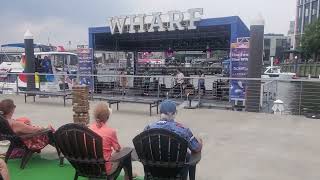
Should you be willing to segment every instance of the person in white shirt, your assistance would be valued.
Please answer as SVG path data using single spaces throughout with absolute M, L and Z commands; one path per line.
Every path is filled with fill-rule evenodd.
M 177 85 L 182 85 L 184 82 L 184 75 L 181 71 L 180 69 L 177 69 L 176 81 Z
M 174 93 L 177 94 L 182 94 L 183 90 L 184 79 L 184 75 L 179 68 L 178 70 L 177 68 L 177 73 L 175 77 L 175 81 L 176 83 L 173 88 Z

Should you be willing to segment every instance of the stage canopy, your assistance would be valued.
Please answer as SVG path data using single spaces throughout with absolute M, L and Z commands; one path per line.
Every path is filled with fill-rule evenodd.
M 249 29 L 238 16 L 234 16 L 230 17 L 204 19 L 197 23 L 196 22 L 197 29 L 193 30 L 182 30 L 159 32 L 132 33 L 116 34 L 111 34 L 110 27 L 95 27 L 89 28 L 89 47 L 94 49 L 96 51 L 122 51 L 157 52 L 166 51 L 170 48 L 174 51 L 203 51 L 209 47 L 212 50 L 230 50 L 230 42 L 235 42 L 240 37 L 249 37 Z

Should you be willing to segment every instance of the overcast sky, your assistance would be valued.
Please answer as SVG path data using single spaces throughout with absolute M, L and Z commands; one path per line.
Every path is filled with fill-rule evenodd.
M 191 0 L 96 0 L 49 0 L 0 0 L 0 44 L 18 42 L 22 42 L 24 33 L 28 28 L 34 33 L 36 42 L 47 44 L 49 42 L 55 45 L 66 45 L 68 41 L 71 41 L 73 46 L 77 44 L 87 44 L 88 34 L 88 27 L 97 26 L 107 26 L 107 18 L 112 16 L 136 14 L 140 13 L 163 12 L 170 10 L 176 10 L 185 11 L 190 8 L 204 8 L 204 14 L 203 18 L 209 18 L 238 15 L 249 27 L 251 19 L 259 14 L 265 18 L 266 24 L 266 33 L 287 33 L 289 26 L 289 21 L 294 20 L 296 0 Z

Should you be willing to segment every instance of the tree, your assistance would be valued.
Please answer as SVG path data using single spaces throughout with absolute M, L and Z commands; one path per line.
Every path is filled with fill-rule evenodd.
M 319 20 L 316 22 L 311 24 L 306 28 L 303 36 L 302 37 L 302 47 L 301 47 L 306 56 L 310 57 L 313 56 L 313 60 L 316 61 L 317 61 L 319 53 L 320 53 L 320 20 Z

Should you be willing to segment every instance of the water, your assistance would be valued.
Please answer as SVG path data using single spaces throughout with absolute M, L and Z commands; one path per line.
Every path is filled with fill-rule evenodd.
M 302 85 L 302 96 L 301 94 L 302 99 L 301 108 L 302 108 L 302 112 L 313 113 L 315 113 L 320 114 L 320 82 L 314 83 L 316 82 L 303 82 Z
M 278 99 L 282 100 L 285 104 L 285 109 L 290 113 L 296 115 L 302 115 L 308 113 L 320 114 L 320 80 L 319 82 L 313 81 L 315 82 L 288 82 L 280 81 L 278 82 L 277 91 L 277 99 Z

